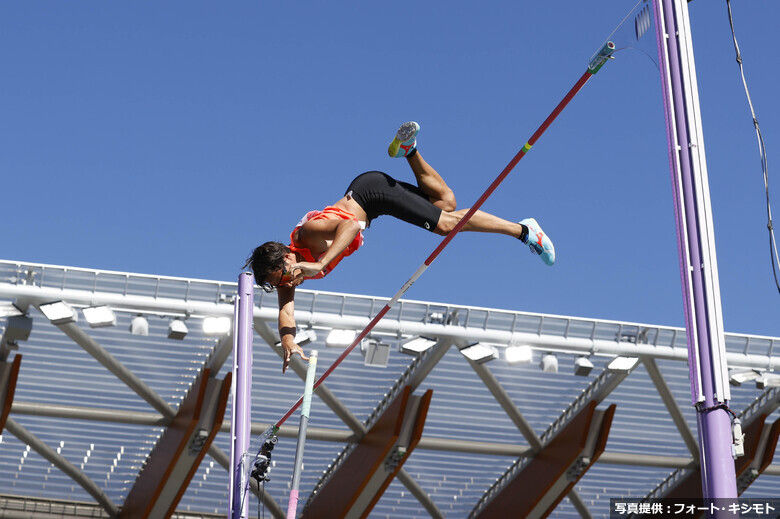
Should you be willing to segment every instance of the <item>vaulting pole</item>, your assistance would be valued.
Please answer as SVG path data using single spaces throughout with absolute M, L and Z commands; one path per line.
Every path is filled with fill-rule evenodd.
M 303 457 L 312 395 L 318 355 L 317 349 L 310 353 L 305 385 L 296 452 L 295 457 L 292 484 L 288 504 L 287 519 L 296 519 L 300 479 L 303 468 Z
M 680 268 L 687 333 L 692 400 L 697 412 L 703 498 L 737 498 L 735 468 L 732 452 L 733 437 L 728 404 L 730 397 L 714 236 L 696 76 L 690 33 L 687 4 L 685 0 L 654 0 L 658 46 L 674 197 Z
M 448 234 L 412 276 L 370 322 L 367 326 L 344 351 L 314 384 L 314 390 L 326 379 L 347 356 L 368 334 L 392 307 L 425 271 L 489 197 L 510 173 L 515 166 L 526 154 L 562 111 L 587 82 L 603 65 L 615 49 L 614 43 L 608 41 L 594 57 L 590 63 L 588 69 L 579 79 L 538 129 L 464 216 Z M 278 429 L 293 413 L 303 402 L 302 396 L 271 429 L 275 433 Z

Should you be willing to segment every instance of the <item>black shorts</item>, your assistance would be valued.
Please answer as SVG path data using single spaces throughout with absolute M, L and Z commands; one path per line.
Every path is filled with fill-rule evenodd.
M 370 171 L 357 176 L 347 189 L 346 195 L 352 197 L 363 209 L 367 215 L 369 226 L 373 219 L 381 215 L 389 215 L 433 232 L 437 226 L 442 210 L 431 203 L 427 195 L 421 191 L 418 187 L 405 182 L 395 180 L 387 174 L 377 171 Z

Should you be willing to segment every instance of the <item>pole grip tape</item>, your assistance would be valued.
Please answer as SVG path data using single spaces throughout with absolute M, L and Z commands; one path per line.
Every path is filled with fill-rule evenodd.
M 309 417 L 311 401 L 318 357 L 318 353 L 315 349 L 310 355 L 305 383 L 305 388 L 301 414 L 306 417 Z

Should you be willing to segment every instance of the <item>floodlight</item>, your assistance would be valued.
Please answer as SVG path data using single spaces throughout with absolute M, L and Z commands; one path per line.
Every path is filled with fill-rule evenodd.
M 756 389 L 762 389 L 774 387 L 780 387 L 780 375 L 774 374 L 765 374 L 756 379 Z
M 370 338 L 361 345 L 361 352 L 363 352 L 365 356 L 364 364 L 367 366 L 387 368 L 388 364 L 390 351 L 390 345 L 382 342 L 377 339 Z
M 0 318 L 6 317 L 17 316 L 21 316 L 25 313 L 20 309 L 12 302 L 2 302 L 0 305 Z
M 102 306 L 96 306 L 84 308 L 82 312 L 87 322 L 91 328 L 96 328 L 114 326 L 116 325 L 116 316 L 110 307 L 104 305 Z
M 729 377 L 729 382 L 731 385 L 738 386 L 745 382 L 758 379 L 761 375 L 760 371 L 752 370 L 745 370 L 741 371 L 734 371 L 730 372 Z
M 52 324 L 58 325 L 77 321 L 77 314 L 75 310 L 63 301 L 54 301 L 56 302 L 47 303 L 39 305 L 40 311 L 50 320 Z
M 627 372 L 633 369 L 638 362 L 639 359 L 635 357 L 630 357 L 618 356 L 613 359 L 607 366 L 607 370 L 615 372 Z
M 185 338 L 188 332 L 188 329 L 184 320 L 178 318 L 170 320 L 168 328 L 168 339 L 182 340 Z
M 527 345 L 522 345 L 518 346 L 508 346 L 505 353 L 507 363 L 512 364 L 528 363 L 532 361 L 533 353 L 531 347 Z
M 580 376 L 588 376 L 594 367 L 594 365 L 588 358 L 583 356 L 578 358 L 575 362 L 574 367 L 574 374 Z
M 356 330 L 333 329 L 329 333 L 326 339 L 326 347 L 345 348 L 351 345 L 354 341 L 357 334 Z
M 316 340 L 317 338 L 316 332 L 310 328 L 297 333 L 293 341 L 300 346 L 302 346 L 312 342 Z
M 136 315 L 131 321 L 129 329 L 132 335 L 148 336 L 149 332 L 149 327 L 147 319 L 141 315 Z
M 548 353 L 543 356 L 541 361 L 540 366 L 543 372 L 554 373 L 558 373 L 558 361 L 557 356 L 551 353 Z
M 430 312 L 427 317 L 429 322 L 433 324 L 444 324 L 448 315 L 444 312 Z
M 433 339 L 422 337 L 414 337 L 399 344 L 399 350 L 403 353 L 411 355 L 419 355 L 434 346 L 437 342 Z
M 203 321 L 203 333 L 206 335 L 216 336 L 228 334 L 231 330 L 232 324 L 230 317 L 223 316 L 221 317 L 206 317 Z
M 22 315 L 17 315 L 8 317 L 7 325 L 2 337 L 4 343 L 14 344 L 18 341 L 24 341 L 28 339 L 31 333 L 32 325 L 32 320 L 30 317 Z
M 475 343 L 460 349 L 460 352 L 467 358 L 478 364 L 490 361 L 498 358 L 498 351 L 496 347 L 490 345 L 479 343 Z

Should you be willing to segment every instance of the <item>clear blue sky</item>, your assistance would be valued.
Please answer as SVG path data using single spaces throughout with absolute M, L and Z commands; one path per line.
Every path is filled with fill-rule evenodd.
M 399 123 L 412 119 L 421 122 L 420 149 L 454 189 L 461 207 L 471 206 L 584 71 L 589 58 L 630 9 L 634 0 L 463 3 L 438 0 L 418 3 L 326 2 L 79 1 L 3 2 L 0 7 L 0 159 L 4 216 L 0 258 L 111 270 L 234 281 L 251 248 L 269 239 L 284 240 L 303 213 L 337 201 L 353 176 L 374 168 L 411 181 L 405 161 L 386 157 L 386 147 Z M 678 326 L 684 323 L 659 72 L 640 51 L 622 51 L 596 75 L 483 207 L 510 220 L 535 216 L 555 242 L 559 262 L 550 269 L 517 242 L 504 237 L 461 233 L 405 296 L 412 299 Z M 764 190 L 755 135 L 736 66 L 724 1 L 696 0 L 690 4 L 718 250 L 725 328 L 730 331 L 780 336 L 780 296 L 774 286 L 767 240 Z M 366 245 L 324 280 L 308 282 L 301 287 L 391 297 L 437 245 L 442 238 L 384 216 L 366 233 Z M 777 216 L 780 220 L 780 151 L 780 105 L 776 97 L 779 63 L 776 24 L 780 17 L 780 1 L 732 0 L 734 15 L 752 95 L 766 140 Z

